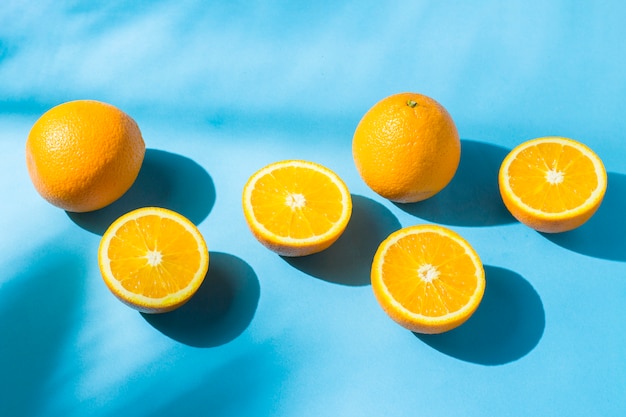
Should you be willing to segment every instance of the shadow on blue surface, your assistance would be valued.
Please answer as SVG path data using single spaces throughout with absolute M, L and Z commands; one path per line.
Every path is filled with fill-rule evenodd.
M 463 139 L 461 143 L 461 159 L 456 174 L 450 183 L 441 191 L 434 196 L 421 202 L 404 204 L 396 203 L 397 207 L 410 214 L 432 222 L 450 225 L 474 227 L 500 225 L 515 221 L 502 202 L 498 186 L 498 174 L 500 166 L 509 150 L 492 144 Z
M 167 417 L 178 416 L 272 416 L 280 395 L 291 375 L 283 356 L 272 343 L 258 343 L 239 353 L 230 351 L 223 359 L 219 365 L 208 370 L 197 378 L 181 380 L 181 375 L 186 375 L 179 369 L 170 374 L 152 379 L 154 385 L 150 386 L 134 401 L 122 405 L 106 415 L 111 417 L 126 416 Z M 164 392 L 166 403 L 145 401 L 156 392 Z M 206 363 L 207 357 L 196 358 Z M 191 366 L 202 368 L 202 363 Z
M 51 104 L 34 98 L 32 99 L 4 100 L 0 99 L 0 114 L 6 115 L 10 114 L 19 115 L 30 115 L 38 117 L 55 105 L 60 103 Z M 0 56 L 0 65 L 2 60 Z
M 485 365 L 501 365 L 518 360 L 533 350 L 542 337 L 545 326 L 545 313 L 541 299 L 531 284 L 519 275 L 509 270 L 492 266 L 485 266 L 486 286 L 484 297 L 479 307 L 472 317 L 463 325 L 446 333 L 431 335 L 414 334 L 421 340 L 438 351 L 464 361 Z
M 70 219 L 82 228 L 97 234 L 102 235 L 113 221 L 122 215 L 134 209 L 149 206 L 156 206 L 171 209 L 183 215 L 197 225 L 206 218 L 214 206 L 216 195 L 214 184 L 209 174 L 199 165 L 189 158 L 176 154 L 160 150 L 147 149 L 141 169 L 134 184 L 120 199 L 108 206 L 92 212 L 80 213 L 66 212 Z
M 599 209 L 589 221 L 580 227 L 571 231 L 557 234 L 541 233 L 549 240 L 565 248 L 586 255 L 603 259 L 626 262 L 626 175 L 614 173 L 608 173 L 608 183 L 605 197 Z
M 171 312 L 160 314 L 142 314 L 145 320 L 162 333 L 175 340 L 188 345 L 198 347 L 212 347 L 222 345 L 234 339 L 245 330 L 250 323 L 256 311 L 260 295 L 260 287 L 258 279 L 254 271 L 246 262 L 235 256 L 218 252 L 211 252 L 209 270 L 203 283 L 196 293 L 186 304 Z
M 370 270 L 373 257 L 380 243 L 391 233 L 399 229 L 401 225 L 395 216 L 385 207 L 381 204 L 365 197 L 352 194 L 353 208 L 352 216 L 346 229 L 340 238 L 329 248 L 319 253 L 303 257 L 282 257 L 290 265 L 312 276 L 334 283 L 352 286 L 361 286 L 370 284 Z
M 55 389 L 50 384 L 51 376 L 59 364 L 59 356 L 71 338 L 70 329 L 74 326 L 75 314 L 83 288 L 84 274 L 84 266 L 74 257 L 60 249 L 48 250 L 42 246 L 37 253 L 33 253 L 28 266 L 18 275 L 3 283 L 0 297 L 0 416 L 20 416 L 39 415 L 39 411 Z

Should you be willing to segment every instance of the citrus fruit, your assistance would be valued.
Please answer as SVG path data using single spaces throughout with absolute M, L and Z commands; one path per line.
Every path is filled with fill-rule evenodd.
M 374 191 L 385 198 L 395 202 L 408 203 L 424 200 L 441 191 L 452 179 L 459 165 L 461 148 L 459 136 L 452 118 L 443 106 L 431 98 L 417 93 L 401 93 L 384 98 L 367 111 L 358 124 L 353 137 L 352 148 L 355 165 L 364 182 Z
M 485 286 L 484 269 L 478 255 L 468 242 L 455 232 L 437 225 L 417 225 L 401 229 L 393 233 L 380 244 L 373 261 L 371 274 L 372 288 L 379 303 L 385 312 L 395 321 L 411 331 L 421 333 L 441 333 L 460 326 L 475 312 L 483 297 Z
M 273 163 L 259 170 L 250 177 L 244 187 L 242 201 L 245 218 L 254 236 L 269 249 L 283 256 L 303 256 L 322 251 L 334 243 L 344 231 L 349 221 L 352 210 L 351 196 L 345 183 L 331 170 L 321 165 L 312 162 L 299 160 L 287 160 Z
M 42 197 L 54 205 L 71 212 L 81 212 L 92 211 L 108 205 L 123 195 L 133 184 L 139 172 L 145 153 L 145 145 L 139 128 L 131 117 L 119 109 L 109 104 L 91 100 L 78 100 L 61 104 L 45 112 L 33 125 L 26 142 L 26 159 L 29 175 L 36 189 Z
M 103 235 L 99 248 L 98 257 L 100 270 L 104 281 L 113 294 L 126 304 L 139 311 L 150 313 L 160 313 L 172 310 L 180 306 L 190 299 L 202 283 L 208 270 L 209 256 L 205 241 L 196 226 L 185 217 L 171 210 L 154 207 L 145 207 L 127 213 L 116 220 Z
M 505 157 L 499 172 L 499 187 L 504 204 L 514 217 L 531 228 L 542 232 L 557 233 L 574 229 L 585 223 L 598 209 L 603 199 L 607 185 L 607 175 L 601 159 L 585 145 L 572 139 L 560 137 L 543 137 L 524 142 L 516 147 Z

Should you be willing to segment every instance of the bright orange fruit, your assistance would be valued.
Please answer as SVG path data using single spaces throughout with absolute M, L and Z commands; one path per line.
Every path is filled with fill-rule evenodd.
M 568 231 L 578 227 L 585 223 L 598 209 L 606 192 L 607 182 L 607 175 L 601 159 L 585 145 L 571 139 L 560 137 L 543 137 L 524 142 L 512 150 L 502 163 L 499 174 L 499 185 L 502 198 L 505 205 L 515 218 L 532 228 L 539 231 L 553 233 Z
M 371 274 L 372 288 L 379 303 L 385 312 L 395 321 L 409 330 L 420 333 L 441 333 L 460 326 L 475 312 L 483 297 L 485 286 L 484 270 L 480 258 L 468 242 L 455 232 L 437 225 L 418 225 L 401 229 L 393 233 L 380 244 L 373 261 Z
M 461 148 L 459 136 L 455 125 L 450 115 L 443 106 L 431 98 L 417 93 L 401 93 L 384 98 L 369 109 L 360 121 L 355 131 L 352 144 L 353 158 L 357 169 L 363 180 L 373 191 L 392 201 L 404 203 L 416 202 L 429 198 L 443 189 L 452 179 L 459 165 Z
M 283 256 L 303 256 L 322 251 L 336 241 L 346 228 L 352 212 L 352 201 L 347 186 L 333 171 L 321 165 L 312 162 L 299 160 L 288 160 L 270 164 L 253 174 L 244 186 L 242 201 L 245 218 L 253 234 L 260 242 L 271 250 Z
M 99 248 L 99 265 L 103 279 L 113 294 L 126 304 L 142 312 L 159 313 L 170 311 L 180 306 L 190 299 L 202 283 L 208 270 L 209 256 L 205 241 L 196 226 L 183 216 L 173 211 L 161 208 L 147 207 L 132 211 L 122 216 L 113 223 L 103 235 Z
M 140 131 L 134 120 L 124 112 L 112 105 L 92 100 L 78 100 L 61 104 L 45 112 L 34 124 L 29 134 L 26 144 L 26 159 L 28 171 L 36 190 L 50 203 L 71 212 L 82 212 L 91 211 L 104 207 L 121 197 L 133 184 L 139 172 L 145 153 L 145 145 Z

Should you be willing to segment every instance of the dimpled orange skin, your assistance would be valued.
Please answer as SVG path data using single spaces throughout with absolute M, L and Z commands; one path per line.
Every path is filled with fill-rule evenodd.
M 139 172 L 145 153 L 145 144 L 138 126 L 130 116 L 112 105 L 92 100 L 78 100 L 61 104 L 47 111 L 34 124 L 29 134 L 26 145 L 26 158 L 28 171 L 33 184 L 42 197 L 54 205 L 71 212 L 85 212 L 99 209 L 112 203 L 124 194 L 134 182 Z
M 461 146 L 458 132 L 451 116 L 443 106 L 431 98 L 417 93 L 400 93 L 385 98 L 374 105 L 362 118 L 355 131 L 352 144 L 353 156 L 357 170 L 366 184 L 374 191 L 385 198 L 395 202 L 406 203 L 421 201 L 433 196 L 444 188 L 452 179 L 458 167 L 460 159 Z

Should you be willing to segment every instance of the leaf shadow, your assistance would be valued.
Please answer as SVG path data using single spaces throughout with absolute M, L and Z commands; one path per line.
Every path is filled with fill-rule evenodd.
M 230 350 L 217 362 L 211 366 L 206 366 L 207 355 L 186 355 L 185 361 L 177 363 L 170 372 L 162 372 L 144 380 L 132 394 L 108 404 L 105 416 L 109 417 L 128 416 L 162 417 L 183 416 L 256 416 L 271 415 L 276 405 L 276 399 L 282 391 L 291 374 L 283 356 L 273 341 L 266 342 L 262 341 L 242 350 Z M 198 375 L 181 383 L 181 376 L 190 369 Z M 156 392 L 164 394 L 157 401 L 145 401 Z
M 368 198 L 358 195 L 352 195 L 353 209 L 352 215 L 348 225 L 340 238 L 329 248 L 321 252 L 307 256 L 299 257 L 283 257 L 284 260 L 292 266 L 309 275 L 326 281 L 349 286 L 361 286 L 370 284 L 370 268 L 375 253 L 380 243 L 391 233 L 402 227 L 394 214 L 383 205 Z
M 446 333 L 432 335 L 414 334 L 422 341 L 438 351 L 467 362 L 485 365 L 502 365 L 522 358 L 534 349 L 542 338 L 545 327 L 545 314 L 541 298 L 529 282 L 515 272 L 499 267 L 485 266 L 486 286 L 484 297 L 479 307 L 472 317 L 463 325 Z
M 400 203 L 394 203 L 398 208 L 414 216 L 436 223 L 451 225 L 471 227 L 491 226 L 511 223 L 515 221 L 504 205 L 501 198 L 498 185 L 498 174 L 501 163 L 509 151 L 505 148 L 486 143 L 464 139 L 461 142 L 461 157 L 458 169 L 452 181 L 441 191 L 429 199 L 420 202 L 404 204 Z
M 289 378 L 289 370 L 274 346 L 262 345 L 256 345 L 255 347 L 237 355 L 233 355 L 227 359 L 219 366 L 205 373 L 202 377 L 199 384 L 187 387 L 187 392 L 183 392 L 159 408 L 158 416 L 194 415 L 215 416 L 238 416 L 271 415 L 275 407 L 276 398 Z M 246 401 L 235 401 L 235 397 L 246 398 Z
M 607 190 L 603 201 L 597 212 L 584 224 L 578 228 L 564 233 L 540 233 L 547 239 L 560 246 L 578 253 L 598 258 L 616 261 L 626 262 L 626 218 L 624 214 L 626 210 L 626 175 L 608 172 Z
M 144 319 L 155 328 L 170 338 L 190 346 L 199 347 L 213 347 L 225 344 L 239 336 L 250 324 L 256 311 L 260 295 L 260 287 L 258 279 L 252 268 L 245 262 L 239 258 L 229 254 L 211 251 L 209 269 L 204 281 L 196 293 L 186 304 L 171 312 L 159 314 L 153 314 L 141 313 Z
M 199 165 L 191 159 L 177 154 L 155 149 L 147 149 L 142 166 L 136 180 L 130 189 L 119 199 L 110 205 L 95 211 L 82 213 L 66 212 L 71 220 L 84 229 L 99 235 L 103 234 L 113 221 L 125 213 L 141 207 L 154 206 L 167 208 L 182 214 L 197 225 L 207 217 L 215 203 L 216 193 L 213 181 L 209 174 Z
M 28 263 L 18 275 L 4 281 L 0 295 L 0 367 L 0 392 L 3 393 L 0 403 L 0 416 L 37 415 L 54 388 L 49 385 L 50 378 L 58 365 L 57 361 L 67 341 L 84 281 L 84 266 L 71 254 L 59 248 L 49 249 L 44 247 L 30 255 Z

